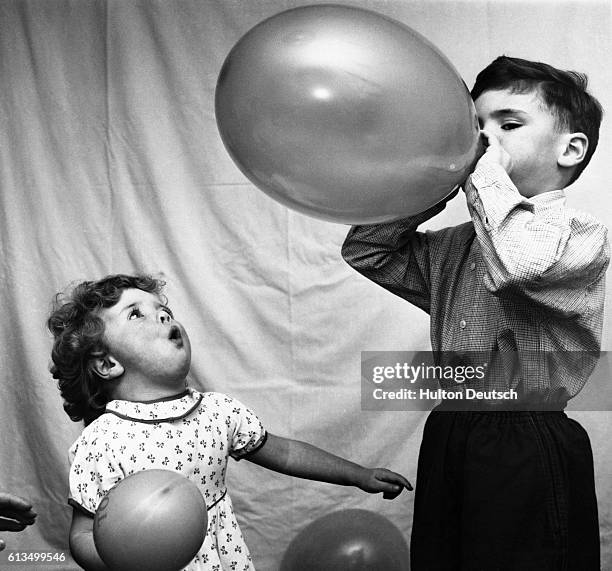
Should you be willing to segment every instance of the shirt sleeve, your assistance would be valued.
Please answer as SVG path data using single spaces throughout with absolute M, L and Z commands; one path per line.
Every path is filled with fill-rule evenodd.
M 521 195 L 501 165 L 481 160 L 465 186 L 468 206 L 482 251 L 486 267 L 485 286 L 496 295 L 523 295 L 538 303 L 567 314 L 574 314 L 589 311 L 589 290 L 602 280 L 609 261 L 609 249 L 606 227 L 589 215 L 566 208 L 562 192 L 554 191 L 528 199 Z
M 393 222 L 382 224 L 352 226 L 342 247 L 342 256 L 351 267 L 372 281 L 429 313 L 430 307 L 430 261 L 429 234 L 417 231 L 418 226 L 442 211 L 446 205 L 444 201 L 417 215 Z
M 228 427 L 229 449 L 229 453 L 234 459 L 239 460 L 249 454 L 256 451 L 264 444 L 267 437 L 267 433 L 260 420 L 253 411 L 237 400 L 226 395 L 219 395 L 222 400 L 222 405 L 226 415 L 226 423 Z
M 70 449 L 69 456 L 71 463 L 69 478 L 70 491 L 69 503 L 93 517 L 101 500 L 124 476 L 117 461 L 113 457 L 111 449 L 105 442 L 104 434 L 95 430 L 86 430 Z

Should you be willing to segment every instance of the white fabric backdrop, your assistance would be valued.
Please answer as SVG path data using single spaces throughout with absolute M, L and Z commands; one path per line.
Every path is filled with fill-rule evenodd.
M 39 515 L 37 524 L 21 534 L 2 534 L 12 550 L 66 549 L 70 510 L 67 505 L 67 449 L 82 429 L 64 414 L 57 389 L 48 372 L 50 338 L 44 326 L 52 295 L 72 282 L 118 272 L 163 272 L 171 305 L 190 333 L 193 348 L 192 385 L 229 393 L 255 409 L 270 431 L 308 441 L 368 465 L 386 465 L 414 480 L 424 413 L 365 413 L 360 410 L 360 350 L 416 350 L 428 348 L 427 316 L 350 271 L 338 253 L 348 227 L 314 220 L 284 209 L 248 183 L 225 152 L 216 129 L 213 102 L 217 73 L 230 48 L 252 25 L 286 8 L 312 3 L 289 0 L 0 0 L 0 276 L 1 282 L 0 487 L 31 498 Z M 449 57 L 470 87 L 478 71 L 501 53 L 588 72 L 592 90 L 610 113 L 612 104 L 610 5 L 606 2 L 357 0 L 351 3 L 395 17 L 425 35 Z M 409 537 L 413 498 L 409 493 L 390 503 L 350 489 L 286 478 L 244 462 L 231 464 L 228 484 L 258 569 L 276 569 L 291 538 L 311 520 L 338 509 L 359 507 L 383 513 Z M 574 413 L 589 430 L 594 448 L 601 523 L 603 568 L 612 568 L 612 464 L 610 412 Z M 610 226 L 609 176 L 612 129 L 606 117 L 599 148 L 589 169 L 570 191 L 570 204 L 592 212 Z M 432 225 L 446 226 L 467 220 L 466 204 L 458 197 Z M 612 349 L 609 313 L 605 322 L 604 349 Z

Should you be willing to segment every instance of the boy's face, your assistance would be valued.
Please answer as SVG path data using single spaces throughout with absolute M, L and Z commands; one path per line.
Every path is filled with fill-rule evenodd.
M 157 385 L 168 386 L 183 383 L 190 367 L 191 352 L 189 339 L 182 325 L 174 319 L 171 312 L 156 295 L 137 289 L 125 289 L 117 305 L 101 310 L 99 314 L 105 325 L 104 339 L 109 352 L 122 366 L 126 374 L 138 376 L 142 379 L 146 379 Z
M 476 100 L 475 105 L 481 128 L 497 137 L 501 146 L 511 157 L 511 168 L 508 174 L 522 196 L 530 197 L 542 192 L 559 188 L 560 178 L 557 159 L 563 152 L 565 143 L 564 134 L 557 129 L 555 118 L 542 101 L 536 91 L 524 93 L 513 93 L 509 89 L 484 91 Z

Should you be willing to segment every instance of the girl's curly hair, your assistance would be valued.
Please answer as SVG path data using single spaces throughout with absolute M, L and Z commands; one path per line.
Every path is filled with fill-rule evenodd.
M 54 338 L 51 356 L 53 363 L 49 369 L 56 380 L 64 401 L 64 409 L 74 422 L 83 420 L 86 426 L 103 413 L 110 398 L 93 365 L 93 358 L 106 354 L 104 339 L 104 323 L 97 313 L 102 309 L 112 307 L 118 302 L 124 290 L 134 288 L 158 295 L 162 294 L 165 281 L 146 275 L 131 275 L 117 274 L 108 276 L 98 281 L 86 281 L 79 284 L 67 295 L 60 293 L 55 296 L 53 310 L 47 321 L 47 326 Z

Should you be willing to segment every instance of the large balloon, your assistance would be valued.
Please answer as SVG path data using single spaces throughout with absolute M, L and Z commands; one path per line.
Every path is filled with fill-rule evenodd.
M 385 517 L 370 511 L 358 509 L 349 509 L 332 513 L 315 520 L 299 533 L 289 545 L 281 563 L 281 571 L 409 571 L 409 552 L 407 544 L 399 529 Z
M 245 175 L 265 193 L 288 207 L 317 218 L 344 223 L 381 223 L 423 211 L 448 195 L 467 177 L 477 155 L 479 130 L 476 113 L 466 85 L 446 57 L 421 35 L 399 22 L 371 11 L 341 5 L 312 5 L 284 11 L 260 23 L 245 34 L 228 54 L 218 78 L 215 99 L 217 124 L 226 149 Z
M 207 511 L 203 496 L 195 484 L 182 475 L 172 471 L 155 469 L 138 472 L 122 480 L 105 496 L 95 514 L 93 531 L 95 545 L 103 561 L 114 571 L 177 571 L 184 568 L 198 552 L 204 540 L 207 528 Z

